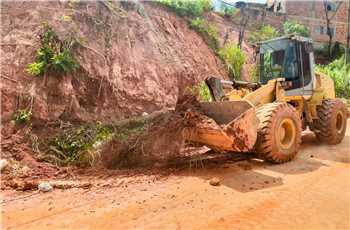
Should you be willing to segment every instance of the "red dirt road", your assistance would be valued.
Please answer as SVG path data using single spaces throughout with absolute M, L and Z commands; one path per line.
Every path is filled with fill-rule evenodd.
M 44 194 L 29 193 L 30 197 L 22 198 L 23 194 L 3 193 L 2 214 L 2 226 L 6 229 L 54 229 L 63 228 L 76 229 L 80 228 L 89 229 L 273 229 L 350 229 L 350 122 L 348 122 L 347 135 L 341 144 L 334 146 L 321 145 L 317 143 L 311 133 L 304 133 L 302 149 L 296 159 L 292 162 L 280 165 L 273 165 L 252 160 L 218 165 L 216 168 L 190 169 L 159 178 L 155 175 L 141 175 L 133 178 L 125 177 L 108 178 L 104 186 L 94 187 L 88 190 L 81 189 L 59 190 Z M 210 186 L 208 180 L 214 176 L 220 178 L 221 186 Z M 13 197 L 20 199 L 10 201 Z

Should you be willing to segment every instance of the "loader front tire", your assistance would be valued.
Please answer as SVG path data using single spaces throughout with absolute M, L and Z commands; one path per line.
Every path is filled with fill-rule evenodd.
M 323 100 L 321 105 L 317 106 L 317 113 L 319 118 L 315 122 L 315 133 L 318 140 L 325 143 L 330 144 L 337 144 L 341 142 L 345 135 L 346 130 L 347 116 L 347 109 L 345 104 L 341 100 L 337 99 L 327 99 Z
M 299 150 L 301 142 L 301 137 L 302 127 L 300 118 L 293 107 L 286 103 L 271 103 L 264 105 L 257 110 L 257 116 L 260 121 L 258 129 L 258 136 L 256 144 L 256 151 L 258 156 L 263 159 L 273 163 L 283 163 L 289 161 L 295 157 Z

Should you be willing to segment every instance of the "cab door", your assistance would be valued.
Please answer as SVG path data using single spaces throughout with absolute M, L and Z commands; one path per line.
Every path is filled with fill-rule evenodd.
M 286 55 L 284 61 L 284 69 L 283 76 L 286 81 L 290 83 L 290 85 L 285 91 L 285 96 L 311 96 L 313 88 L 312 79 L 313 75 L 312 66 L 313 60 L 310 59 L 311 54 L 307 51 L 309 50 L 307 45 L 305 45 L 309 43 L 305 43 L 294 41 L 289 43 L 289 46 L 286 51 Z

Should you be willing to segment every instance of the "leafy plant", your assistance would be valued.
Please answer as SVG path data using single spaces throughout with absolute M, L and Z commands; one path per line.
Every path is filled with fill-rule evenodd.
M 211 98 L 211 94 L 209 89 L 207 85 L 204 81 L 201 81 L 200 85 L 199 83 L 199 95 L 200 101 L 207 102 L 211 101 L 212 100 Z
M 308 27 L 307 27 L 304 25 L 297 23 L 299 22 L 293 21 L 287 21 L 283 24 L 283 28 L 284 34 L 294 34 L 302 36 L 309 37 L 310 33 Z
M 68 73 L 73 71 L 79 67 L 79 66 L 72 54 L 71 51 L 75 43 L 74 39 L 68 39 L 61 41 L 52 29 L 52 28 L 47 25 L 44 25 L 43 32 L 40 37 L 41 43 L 41 47 L 37 51 L 36 59 L 35 62 L 28 64 L 26 68 L 26 72 L 34 76 L 38 76 L 43 74 L 48 71 L 52 70 L 59 73 Z
M 336 96 L 345 98 L 350 99 L 350 65 L 346 65 L 344 60 L 344 56 L 340 58 L 335 60 L 329 64 L 324 66 L 318 65 L 316 67 L 316 71 L 318 71 L 327 75 L 333 79 L 336 93 Z
M 111 131 L 100 123 L 96 124 L 91 124 L 82 126 L 78 128 L 65 130 L 63 134 L 55 137 L 50 140 L 48 144 L 47 159 L 51 162 L 60 165 L 82 165 L 91 164 L 97 156 L 96 157 L 97 152 L 94 150 L 97 146 L 107 139 L 111 137 Z
M 218 32 L 215 26 L 214 26 L 210 24 L 204 19 L 200 18 L 195 18 L 197 19 L 192 19 L 190 22 L 190 28 L 191 28 L 197 31 L 202 37 L 208 46 L 212 48 L 215 51 L 217 51 L 219 47 Z
M 222 8 L 219 13 L 223 16 L 225 17 L 232 18 L 237 13 L 237 9 L 233 7 L 224 7 L 226 6 L 222 7 Z
M 36 62 L 28 64 L 26 68 L 26 72 L 30 74 L 31 75 L 36 76 L 41 75 L 44 71 L 44 67 L 45 63 L 43 62 Z
M 67 73 L 79 67 L 75 60 L 70 53 L 68 49 L 65 49 L 61 52 L 56 54 L 55 53 L 51 59 L 53 68 L 60 72 L 64 72 Z
M 254 43 L 271 39 L 276 37 L 279 36 L 279 33 L 276 28 L 275 28 L 270 25 L 266 25 L 262 26 L 257 30 L 249 33 L 248 40 L 249 42 Z
M 240 76 L 243 65 L 245 62 L 245 55 L 241 49 L 236 45 L 232 44 L 227 45 L 221 49 L 220 49 L 218 53 L 220 57 L 226 65 L 228 69 L 229 73 L 231 79 L 240 79 Z
M 213 9 L 212 8 L 211 0 L 191 0 L 187 1 L 179 0 L 157 0 L 157 2 L 166 6 L 173 10 L 175 13 L 181 16 L 186 16 L 197 17 L 202 15 L 206 12 L 207 12 Z
M 15 113 L 14 118 L 16 124 L 20 124 L 27 123 L 31 118 L 32 113 L 31 111 L 27 109 L 22 109 L 24 110 L 19 110 Z
M 252 65 L 249 65 L 248 70 L 249 76 L 249 80 L 253 82 L 258 82 L 259 80 L 259 74 L 258 65 L 254 64 L 250 64 Z
M 185 90 L 185 92 L 190 94 L 196 96 L 197 99 L 202 102 L 207 102 L 212 101 L 211 94 L 209 89 L 205 81 L 201 81 L 198 85 L 188 86 Z

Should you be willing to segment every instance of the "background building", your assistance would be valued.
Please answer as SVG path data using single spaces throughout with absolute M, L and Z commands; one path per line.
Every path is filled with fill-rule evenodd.
M 272 10 L 267 14 L 267 22 L 272 24 L 281 28 L 285 20 L 294 20 L 307 26 L 310 31 L 312 39 L 316 42 L 322 43 L 327 42 L 329 38 L 327 34 L 326 17 L 324 1 L 297 1 L 276 0 L 272 1 L 267 1 L 267 8 Z M 347 39 L 348 17 L 349 1 L 335 1 L 327 0 L 326 5 L 330 20 L 330 26 L 333 37 L 333 42 L 337 41 L 345 45 Z

